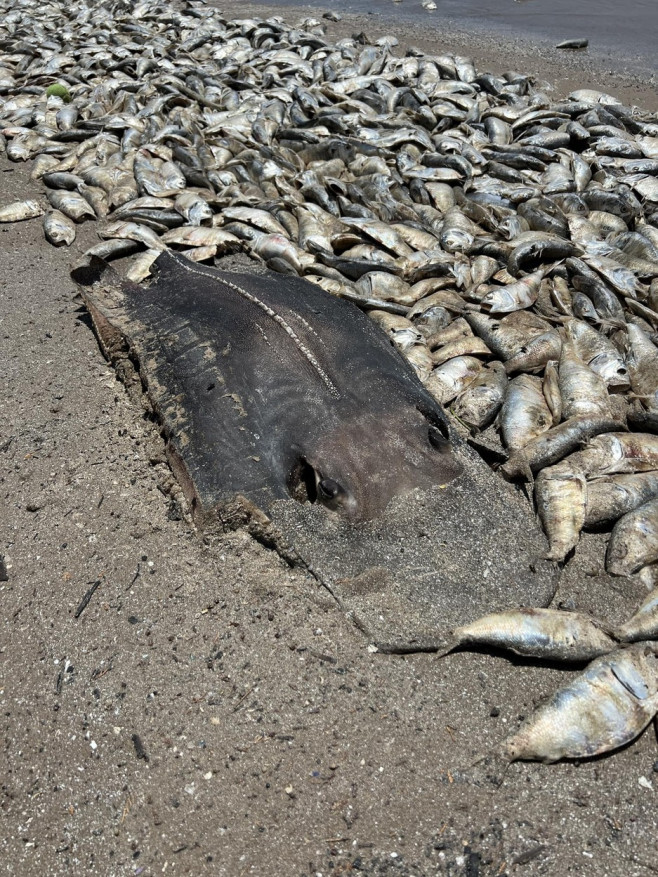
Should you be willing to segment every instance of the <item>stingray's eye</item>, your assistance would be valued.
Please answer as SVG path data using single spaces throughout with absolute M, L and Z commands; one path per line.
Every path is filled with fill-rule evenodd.
M 319 481 L 317 486 L 319 498 L 326 503 L 336 499 L 343 491 L 340 485 L 334 480 L 330 478 L 324 478 Z
M 430 425 L 428 429 L 428 438 L 431 445 L 437 450 L 444 453 L 450 450 L 450 442 L 447 436 L 435 425 Z

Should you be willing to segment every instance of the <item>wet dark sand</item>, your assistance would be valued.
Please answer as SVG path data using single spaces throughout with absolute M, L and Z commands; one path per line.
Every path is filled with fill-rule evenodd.
M 480 30 L 495 29 L 508 36 L 519 35 L 540 41 L 547 40 L 551 45 L 576 37 L 588 38 L 591 51 L 609 54 L 609 58 L 619 57 L 620 61 L 655 67 L 655 39 L 658 26 L 658 5 L 652 0 L 630 0 L 624 3 L 616 0 L 502 0 L 437 0 L 437 9 L 430 14 L 440 19 L 449 19 Z M 418 0 L 403 0 L 396 9 L 401 16 L 417 17 L 428 16 Z M 374 6 L 363 2 L 351 2 L 345 6 L 366 12 Z M 390 4 L 383 2 L 375 5 L 384 12 Z
M 618 0 L 496 0 L 435 0 L 437 9 L 429 11 L 423 8 L 420 0 L 379 0 L 373 3 L 366 0 L 339 0 L 328 5 L 335 11 L 414 21 L 425 27 L 439 29 L 447 22 L 482 34 L 493 31 L 508 39 L 519 37 L 553 46 L 564 40 L 582 37 L 588 39 L 590 53 L 599 54 L 623 66 L 655 70 L 656 35 L 658 31 L 658 4 L 651 0 L 631 0 L 625 3 Z M 283 0 L 273 5 L 303 6 L 295 0 Z

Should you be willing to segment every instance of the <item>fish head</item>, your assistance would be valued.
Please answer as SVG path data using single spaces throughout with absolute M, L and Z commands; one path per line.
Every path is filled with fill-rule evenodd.
M 291 495 L 301 501 L 316 502 L 354 523 L 372 519 L 381 514 L 392 499 L 416 489 L 428 489 L 434 486 L 444 486 L 459 476 L 463 468 L 456 456 L 445 423 L 437 417 L 430 420 L 416 408 L 379 415 L 370 412 L 362 413 L 331 426 L 320 435 L 312 448 L 302 450 L 287 481 Z

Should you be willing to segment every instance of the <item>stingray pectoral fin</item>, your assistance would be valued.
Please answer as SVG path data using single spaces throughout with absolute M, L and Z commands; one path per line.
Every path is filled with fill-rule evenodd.
M 93 255 L 88 259 L 79 263 L 71 269 L 71 276 L 78 286 L 84 302 L 91 316 L 97 334 L 105 355 L 116 365 L 116 359 L 126 354 L 126 338 L 131 334 L 136 334 L 144 330 L 143 326 L 136 325 L 130 310 L 130 300 L 143 294 L 143 288 L 118 274 L 115 269 L 104 260 Z
M 124 290 L 129 289 L 139 293 L 140 287 L 136 284 L 122 277 L 110 264 L 100 257 L 94 255 L 80 262 L 71 269 L 71 277 L 79 287 L 83 295 L 91 291 L 106 298 L 109 305 L 118 305 L 122 303 Z
M 129 333 L 138 331 L 126 309 L 126 291 L 141 293 L 140 287 L 133 283 L 124 279 L 104 260 L 95 255 L 72 268 L 71 276 L 78 286 L 85 305 L 91 317 L 98 340 L 104 354 L 113 364 L 132 398 L 141 396 L 141 381 L 130 359 L 130 344 L 128 338 Z
M 163 249 L 153 263 L 152 271 L 160 283 L 177 274 L 180 274 L 187 260 L 179 256 L 169 249 Z
M 243 387 L 234 377 L 230 358 L 222 355 L 224 347 L 221 342 L 222 316 L 218 307 L 211 316 L 212 325 L 183 316 L 176 305 L 185 292 L 177 285 L 168 284 L 144 288 L 124 279 L 104 261 L 94 257 L 87 265 L 79 266 L 71 273 L 78 284 L 104 351 L 129 389 L 136 386 L 140 398 L 144 387 L 148 401 L 158 420 L 167 445 L 168 457 L 195 513 L 203 514 L 206 521 L 214 512 L 241 495 L 260 509 L 267 509 L 273 500 L 288 496 L 287 485 L 278 478 L 271 461 L 263 455 L 258 424 L 250 414 Z

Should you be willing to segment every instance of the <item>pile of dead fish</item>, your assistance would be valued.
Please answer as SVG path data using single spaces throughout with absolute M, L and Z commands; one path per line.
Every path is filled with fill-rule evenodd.
M 628 621 L 613 630 L 585 614 L 548 609 L 524 609 L 492 614 L 452 631 L 444 648 L 438 654 L 446 654 L 456 648 L 472 645 L 499 648 L 526 657 L 535 657 L 569 664 L 590 662 L 584 671 L 561 688 L 526 720 L 520 729 L 502 742 L 493 754 L 505 763 L 520 760 L 537 760 L 550 763 L 563 759 L 590 757 L 614 750 L 633 741 L 644 731 L 658 712 L 658 607 L 657 588 Z
M 142 281 L 161 248 L 172 247 L 201 262 L 243 250 L 277 271 L 303 276 L 367 309 L 475 446 L 509 478 L 534 481 L 536 503 L 555 561 L 563 561 L 577 545 L 582 528 L 611 529 L 605 568 L 614 575 L 654 578 L 658 555 L 658 119 L 600 92 L 583 89 L 557 101 L 522 73 L 478 74 L 469 58 L 449 55 L 431 56 L 412 49 L 399 58 L 393 36 L 370 44 L 364 34 L 330 43 L 320 20 L 308 19 L 291 28 L 279 18 L 230 20 L 200 3 L 120 2 L 105 4 L 0 0 L 0 147 L 11 161 L 32 161 L 32 178 L 44 182 L 47 200 L 0 204 L 0 222 L 43 216 L 45 236 L 54 245 L 72 244 L 79 222 L 98 219 L 101 242 L 92 252 L 109 259 L 131 256 L 127 276 Z M 623 680 L 624 692 L 641 690 L 628 680 L 657 650 L 647 645 L 629 671 L 635 645 L 621 653 L 622 670 L 593 663 L 594 672 Z M 656 595 L 644 606 L 640 636 L 617 637 L 607 645 L 658 635 Z M 657 710 L 654 677 L 643 716 Z

